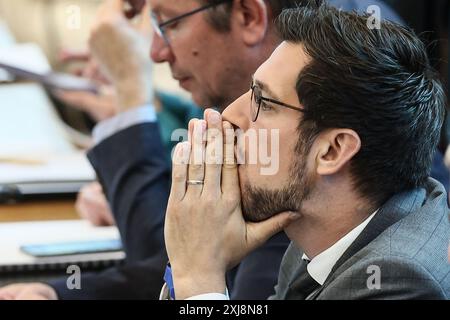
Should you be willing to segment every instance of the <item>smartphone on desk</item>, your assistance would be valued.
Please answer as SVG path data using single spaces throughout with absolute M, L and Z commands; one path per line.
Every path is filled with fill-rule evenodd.
M 68 242 L 64 242 L 41 244 L 24 245 L 20 247 L 21 251 L 29 255 L 36 257 L 46 257 L 70 255 L 83 254 L 98 253 L 120 251 L 122 250 L 122 242 L 118 239 L 107 239 L 103 240 L 79 241 Z

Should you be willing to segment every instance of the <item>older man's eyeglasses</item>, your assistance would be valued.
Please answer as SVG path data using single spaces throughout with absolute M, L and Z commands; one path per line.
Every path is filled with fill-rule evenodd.
M 251 86 L 252 95 L 251 93 L 251 113 L 252 121 L 255 123 L 258 118 L 260 111 L 261 107 L 265 108 L 266 106 L 267 108 L 266 103 L 270 103 L 285 107 L 294 110 L 301 112 L 305 112 L 306 111 L 302 108 L 290 105 L 273 99 L 262 96 L 262 91 L 260 87 L 255 84 Z
M 170 40 L 166 30 L 170 26 L 174 25 L 181 20 L 193 15 L 209 9 L 225 3 L 231 2 L 234 0 L 221 0 L 216 2 L 205 5 L 186 13 L 180 15 L 163 22 L 159 22 L 157 15 L 151 11 L 151 19 L 152 25 L 158 36 L 164 39 L 167 44 L 170 44 Z

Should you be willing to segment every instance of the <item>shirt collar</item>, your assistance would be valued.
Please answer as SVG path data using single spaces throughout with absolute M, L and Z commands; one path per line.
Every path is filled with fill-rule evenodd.
M 353 229 L 347 234 L 339 240 L 333 245 L 315 257 L 308 263 L 307 268 L 308 272 L 314 280 L 318 282 L 321 285 L 323 285 L 328 277 L 333 267 L 339 259 L 361 233 L 368 224 L 376 214 L 379 211 L 377 210 L 359 225 Z M 302 260 L 311 260 L 304 253 L 303 255 Z

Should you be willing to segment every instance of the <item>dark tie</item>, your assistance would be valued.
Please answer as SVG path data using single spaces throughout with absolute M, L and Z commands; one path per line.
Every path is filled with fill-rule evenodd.
M 303 260 L 299 270 L 297 272 L 297 276 L 291 283 L 287 292 L 285 299 L 288 300 L 304 300 L 313 292 L 320 287 L 320 284 L 311 277 L 307 270 L 308 261 Z

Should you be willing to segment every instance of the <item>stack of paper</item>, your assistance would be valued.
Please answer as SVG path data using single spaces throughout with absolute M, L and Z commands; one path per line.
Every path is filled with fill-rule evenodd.
M 0 49 L 4 49 L 4 48 L 12 46 L 15 44 L 15 40 L 5 22 L 0 19 Z M 8 81 L 12 80 L 12 77 L 5 71 L 1 69 L 0 70 L 0 82 L 4 81 Z
M 24 69 L 36 73 L 41 74 L 45 74 L 51 71 L 51 67 L 44 53 L 41 48 L 37 45 L 33 43 L 25 43 L 23 44 L 16 44 L 8 46 L 2 47 L 0 45 L 0 63 L 9 65 Z
M 95 180 L 95 173 L 86 158 L 84 152 L 78 150 L 72 145 L 59 117 L 56 113 L 44 90 L 37 84 L 20 84 L 18 85 L 0 85 L 0 185 L 21 185 L 20 192 L 25 193 L 38 193 L 41 188 L 43 193 L 51 193 L 51 183 L 58 182 L 79 183 L 78 188 L 83 184 Z M 52 187 L 56 193 L 64 189 L 60 184 Z
M 3 69 L 12 75 L 22 79 L 29 80 L 40 83 L 50 88 L 69 90 L 75 90 L 97 92 L 97 88 L 95 84 L 86 78 L 78 77 L 70 74 L 64 73 L 53 72 L 45 55 L 40 47 L 35 44 L 30 43 L 26 44 L 19 44 L 11 46 L 0 47 L 0 70 Z
M 0 19 L 0 48 L 3 47 L 9 46 L 14 44 L 15 42 L 14 36 L 13 36 L 8 27 L 4 21 Z

